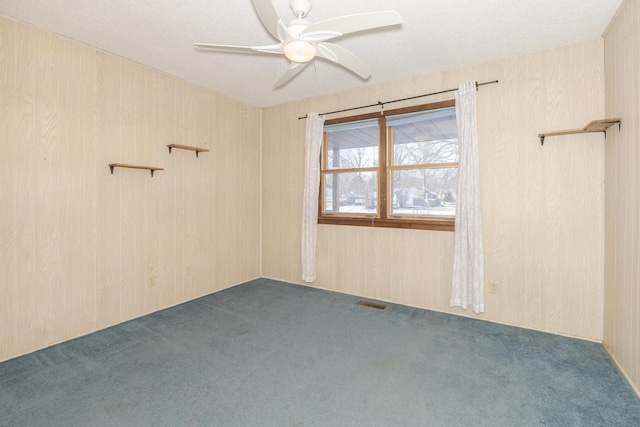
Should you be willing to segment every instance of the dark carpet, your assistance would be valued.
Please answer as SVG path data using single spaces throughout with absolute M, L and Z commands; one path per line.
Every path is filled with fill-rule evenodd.
M 640 426 L 640 401 L 600 344 L 393 304 L 382 310 L 355 304 L 361 298 L 264 279 L 259 279 L 0 364 L 0 426 L 306 426 Z

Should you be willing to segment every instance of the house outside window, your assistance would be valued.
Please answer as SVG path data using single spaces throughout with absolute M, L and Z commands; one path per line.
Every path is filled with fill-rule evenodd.
M 455 212 L 458 165 L 458 140 L 454 100 L 413 107 L 326 121 L 321 161 L 321 180 L 319 224 L 353 225 L 444 230 L 453 230 Z

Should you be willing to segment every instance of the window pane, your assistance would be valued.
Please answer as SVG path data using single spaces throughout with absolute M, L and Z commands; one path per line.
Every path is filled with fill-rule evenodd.
M 458 163 L 458 140 L 441 140 L 435 141 L 415 142 L 403 144 L 396 143 L 394 138 L 392 165 L 396 166 L 401 165 L 430 164 L 447 163 Z
M 436 164 L 441 163 L 458 163 L 458 141 L 455 108 L 441 109 L 395 116 L 389 118 L 387 123 L 390 130 L 393 143 L 393 154 L 392 165 Z
M 377 172 L 360 172 L 358 173 L 327 173 L 323 176 L 325 180 L 324 191 L 325 212 L 330 213 L 343 213 L 377 214 Z
M 404 169 L 391 171 L 391 185 L 393 201 L 391 210 L 393 215 L 432 216 L 446 216 L 451 217 L 455 216 L 456 190 L 458 168 L 425 168 L 423 169 Z
M 379 136 L 377 120 L 373 121 L 369 121 L 349 123 L 350 126 L 330 127 L 326 127 L 327 135 L 327 169 L 344 169 L 370 167 L 377 167 L 379 162 Z

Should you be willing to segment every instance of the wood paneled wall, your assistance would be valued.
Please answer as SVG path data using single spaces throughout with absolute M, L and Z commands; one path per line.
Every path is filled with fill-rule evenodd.
M 260 202 L 260 110 L 79 44 L 0 17 L 0 361 L 255 278 L 260 274 L 259 244 Z M 151 178 L 148 171 L 117 168 L 111 176 L 108 164 L 116 162 L 164 167 Z M 192 151 L 174 150 L 170 155 L 166 146 L 172 143 L 210 148 L 197 158 Z
M 486 312 L 481 318 L 539 330 L 596 340 L 602 339 L 604 264 L 603 256 L 604 142 L 601 134 L 577 135 L 548 138 L 543 148 L 537 137 L 538 132 L 580 127 L 604 115 L 603 39 L 489 63 L 361 89 L 266 109 L 263 114 L 263 276 L 301 283 L 300 228 L 304 149 L 305 121 L 296 119 L 310 111 L 329 111 L 453 88 L 463 81 L 473 79 L 480 82 L 498 79 L 500 83 L 479 88 L 478 97 L 478 121 L 480 145 L 481 187 L 487 280 L 499 282 L 499 294 L 486 294 Z M 312 286 L 420 307 L 472 316 L 469 312 L 449 307 L 454 233 L 322 225 L 318 229 L 317 280 Z M 412 102 L 419 103 L 447 99 L 443 95 Z
M 96 51 L 60 38 L 50 36 L 6 20 L 0 20 L 0 345 L 0 360 L 70 337 L 88 333 L 95 324 L 96 278 L 95 236 L 96 232 L 96 92 Z
M 639 84 L 640 68 L 640 2 L 631 0 L 624 2 L 610 26 L 605 36 L 606 114 L 610 117 L 620 117 L 622 121 L 621 130 L 609 130 L 606 145 L 605 257 L 605 289 L 604 344 L 640 394 L 640 174 L 640 88 Z
M 300 215 L 302 190 L 305 122 L 296 118 L 310 111 L 327 111 L 451 88 L 466 80 L 501 80 L 478 91 L 480 151 L 487 280 L 499 281 L 499 294 L 486 294 L 486 313 L 480 318 L 599 341 L 603 338 L 604 230 L 604 143 L 601 134 L 550 137 L 541 148 L 537 132 L 578 127 L 605 115 L 603 40 L 595 41 L 270 108 L 263 111 L 262 157 L 260 161 L 260 111 L 91 48 L 0 18 L 0 326 L 0 361 L 257 277 L 261 275 L 300 283 Z M 453 250 L 453 233 L 320 225 L 318 231 L 318 287 L 463 315 L 474 315 L 448 306 Z M 608 80 L 607 115 L 622 114 L 625 132 L 613 138 L 626 141 L 607 158 L 619 171 L 608 179 L 607 216 L 613 208 L 619 219 L 607 223 L 607 305 L 605 341 L 637 385 L 639 356 L 637 318 L 637 236 L 637 197 L 633 196 L 634 140 L 638 135 L 637 94 L 626 95 L 625 86 L 637 73 L 637 59 L 621 61 L 630 43 L 626 33 L 637 30 L 637 7 L 622 15 L 607 36 L 607 73 L 618 77 Z M 113 161 L 165 167 L 152 178 L 147 171 L 116 169 L 112 176 L 107 165 Z M 170 156 L 166 147 L 170 142 L 212 149 L 196 158 L 193 152 L 174 150 Z M 260 237 L 260 196 L 262 200 L 262 233 Z M 446 99 L 444 94 L 423 102 Z

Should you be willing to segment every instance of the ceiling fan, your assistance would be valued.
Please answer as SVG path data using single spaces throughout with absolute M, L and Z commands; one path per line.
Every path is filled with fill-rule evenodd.
M 336 44 L 326 42 L 349 33 L 401 24 L 403 18 L 395 11 L 382 11 L 343 16 L 313 23 L 304 19 L 308 14 L 311 8 L 310 0 L 291 0 L 290 7 L 295 17 L 292 21 L 285 25 L 278 15 L 271 0 L 252 0 L 253 5 L 262 23 L 272 36 L 279 41 L 277 44 L 261 46 L 240 46 L 202 43 L 193 44 L 200 48 L 223 50 L 250 53 L 260 53 L 283 54 L 292 62 L 291 66 L 275 84 L 274 88 L 282 86 L 294 77 L 308 65 L 313 58 L 320 57 L 336 63 L 364 79 L 370 77 L 371 69 L 352 53 Z

